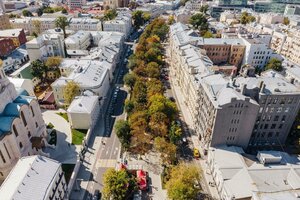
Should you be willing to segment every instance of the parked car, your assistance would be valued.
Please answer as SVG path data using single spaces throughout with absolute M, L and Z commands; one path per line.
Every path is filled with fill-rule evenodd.
M 196 148 L 194 148 L 194 158 L 198 159 L 199 157 L 200 159 L 200 153 L 198 149 Z
M 101 194 L 99 190 L 95 190 L 92 200 L 100 200 L 102 195 Z
M 170 100 L 173 102 L 175 102 L 175 98 L 173 97 L 169 97 L 169 101 Z
M 187 141 L 187 140 L 184 136 L 182 139 L 183 143 L 186 143 Z

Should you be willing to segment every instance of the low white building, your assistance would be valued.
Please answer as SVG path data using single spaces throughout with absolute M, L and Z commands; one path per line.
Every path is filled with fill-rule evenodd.
M 243 40 L 243 42 L 246 47 L 244 57 L 242 64 L 248 64 L 256 68 L 263 69 L 268 62 L 271 58 L 276 58 L 281 60 L 281 56 L 275 53 L 266 43 L 259 40 L 255 38 L 242 38 Z
M 132 17 L 130 11 L 120 11 L 115 19 L 108 21 L 103 22 L 103 30 L 105 31 L 109 31 L 120 32 L 125 34 L 125 38 L 127 38 L 131 32 L 132 26 Z
M 99 97 L 97 96 L 77 96 L 72 102 L 67 110 L 68 118 L 72 127 L 72 128 L 79 129 L 88 129 L 94 125 L 95 124 L 100 111 L 100 104 Z
M 104 62 L 93 60 L 87 59 L 89 60 L 81 59 L 80 60 L 74 59 L 64 59 L 59 66 L 60 70 L 62 76 L 54 82 L 51 86 L 53 90 L 55 99 L 58 104 L 63 104 L 64 100 L 63 95 L 64 86 L 65 87 L 69 81 L 73 81 L 79 84 L 80 88 L 80 93 L 87 91 L 92 91 L 96 95 L 103 98 L 106 94 L 110 86 L 109 68 L 107 67 L 108 63 L 104 61 Z
M 87 31 L 78 31 L 78 32 L 72 35 L 65 39 L 65 44 L 67 49 L 70 50 L 86 50 L 91 44 L 91 34 Z
M 16 165 L 12 170 L 9 175 L 0 188 L 1 200 L 31 200 L 35 199 L 42 200 L 54 199 L 61 200 L 65 199 L 67 192 L 67 184 L 60 163 L 54 160 L 50 159 L 46 157 L 38 156 L 29 156 L 20 158 Z
M 12 78 L 10 77 L 8 78 L 11 83 L 13 83 L 18 93 L 23 92 L 24 92 L 24 90 L 29 94 L 27 95 L 34 96 L 35 96 L 34 89 L 33 91 L 34 86 L 32 80 L 28 79 L 18 78 Z
M 26 47 L 30 60 L 33 61 L 37 59 L 44 60 L 50 57 L 56 56 L 65 57 L 64 44 L 64 39 L 62 35 L 58 34 L 42 34 L 42 35 L 38 37 L 33 39 L 26 43 Z
M 273 24 L 283 23 L 284 17 L 283 15 L 275 13 L 264 13 L 259 15 L 260 18 L 259 22 L 260 24 L 264 24 L 268 25 Z
M 257 157 L 245 153 L 242 148 L 233 146 L 221 146 L 217 148 L 210 148 L 208 152 L 208 168 L 206 173 L 211 173 L 215 182 L 218 191 L 222 200 L 243 200 L 247 199 L 256 200 L 264 200 L 268 199 L 277 200 L 297 200 L 300 192 L 300 161 L 298 158 L 290 156 L 287 153 L 274 151 L 266 151 L 258 153 Z
M 101 21 L 99 19 L 83 18 L 71 18 L 68 29 L 70 29 L 74 31 L 86 30 L 87 31 L 101 31 L 102 29 Z

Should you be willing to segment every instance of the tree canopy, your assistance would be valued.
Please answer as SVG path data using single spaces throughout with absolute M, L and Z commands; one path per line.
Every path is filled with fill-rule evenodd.
M 125 147 L 129 147 L 128 146 L 130 142 L 130 136 L 131 138 L 130 131 L 130 127 L 128 121 L 122 120 L 118 120 L 115 125 L 116 134 L 120 140 L 121 144 Z
M 66 105 L 70 105 L 74 98 L 79 95 L 79 91 L 80 87 L 79 84 L 73 81 L 69 81 L 63 89 L 63 95 L 65 102 Z
M 52 57 L 48 57 L 45 63 L 45 64 L 48 68 L 57 69 L 60 64 L 62 60 L 63 59 L 59 56 L 56 56 Z
M 150 14 L 139 10 L 137 10 L 132 13 L 132 17 L 135 28 L 137 28 L 137 30 L 140 26 L 144 25 L 144 23 L 150 20 Z
M 64 36 L 64 38 L 68 37 L 66 35 L 66 27 L 69 26 L 69 22 L 67 18 L 68 17 L 62 16 L 60 16 L 56 18 L 55 23 L 56 27 L 61 28 L 63 32 Z
M 190 164 L 188 164 L 182 163 L 178 165 L 171 168 L 170 177 L 166 184 L 167 191 L 168 197 L 172 200 L 189 200 L 196 199 L 199 192 L 200 192 L 200 188 L 199 187 L 195 187 L 196 183 L 200 184 L 200 170 L 198 166 Z
M 118 171 L 112 168 L 110 168 L 104 173 L 103 178 L 104 185 L 103 192 L 103 197 L 106 199 L 122 200 L 127 198 L 129 192 L 133 191 L 136 187 L 136 182 L 134 178 L 130 176 L 130 174 L 125 170 L 120 170 Z
M 36 61 L 32 61 L 30 65 L 31 70 L 31 74 L 35 77 L 36 77 L 42 81 L 44 81 L 44 79 L 46 75 L 46 73 L 48 70 L 47 66 L 45 66 L 43 62 L 39 60 L 34 60 Z
M 154 141 L 154 146 L 157 151 L 160 152 L 161 156 L 161 159 L 164 164 L 171 164 L 175 162 L 176 160 L 176 145 L 173 144 L 166 141 L 166 139 L 162 137 L 156 137 Z
M 284 25 L 289 25 L 290 21 L 288 17 L 284 17 L 283 22 Z
M 283 70 L 282 63 L 279 59 L 275 58 L 271 58 L 267 64 L 265 68 L 266 70 L 271 69 L 272 69 L 279 72 Z
M 189 21 L 189 22 L 194 28 L 199 30 L 202 31 L 207 31 L 208 29 L 208 25 L 206 17 L 203 13 L 199 13 L 192 15 Z
M 255 17 L 250 14 L 246 12 L 242 12 L 240 19 L 240 23 L 245 25 L 246 24 L 250 23 L 255 21 Z
M 104 16 L 104 20 L 109 21 L 107 20 L 112 20 L 117 17 L 117 13 L 116 9 L 109 9 L 105 11 Z
M 204 13 L 205 15 L 207 13 L 209 6 L 207 5 L 202 5 L 200 8 L 200 12 Z
M 29 17 L 33 16 L 32 12 L 31 12 L 27 10 L 23 10 L 22 13 L 24 17 Z

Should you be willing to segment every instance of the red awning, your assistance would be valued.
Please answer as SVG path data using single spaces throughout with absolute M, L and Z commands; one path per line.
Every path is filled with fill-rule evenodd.
M 147 184 L 146 173 L 142 170 L 138 170 L 137 173 L 138 185 L 140 190 L 146 190 L 147 186 Z

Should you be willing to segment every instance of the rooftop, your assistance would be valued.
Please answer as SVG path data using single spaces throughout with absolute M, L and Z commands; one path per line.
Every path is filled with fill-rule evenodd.
M 74 98 L 74 99 L 70 105 L 68 109 L 68 112 L 71 113 L 92 113 L 95 107 L 95 104 L 99 102 L 98 97 L 99 96 L 78 96 Z
M 3 200 L 11 200 L 9 199 L 20 200 L 45 199 L 46 195 L 50 192 L 52 192 L 52 187 L 48 187 L 56 180 L 52 179 L 59 173 L 60 163 L 54 160 L 44 157 L 35 155 L 37 156 L 33 156 L 23 157 L 19 159 L 19 160 L 8 176 L 3 183 L 0 188 L 1 198 Z
M 1 30 L 0 33 L 0 37 L 17 37 L 20 33 L 22 30 L 23 29 L 8 29 L 4 30 Z

